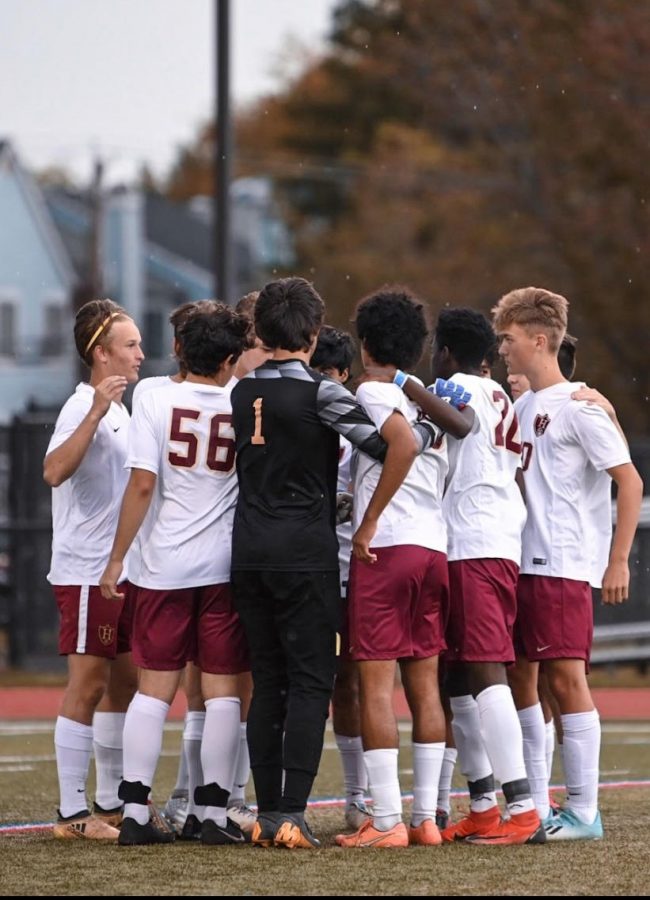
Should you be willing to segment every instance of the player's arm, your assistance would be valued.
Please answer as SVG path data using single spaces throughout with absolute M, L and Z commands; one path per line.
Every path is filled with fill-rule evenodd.
M 628 597 L 630 576 L 628 560 L 639 519 L 643 493 L 643 482 L 633 464 L 629 462 L 607 470 L 617 485 L 617 521 L 607 568 L 603 577 L 602 592 L 603 603 L 616 604 L 624 602 Z
M 378 519 L 403 482 L 413 462 L 418 455 L 418 446 L 412 429 L 402 414 L 394 411 L 384 423 L 381 429 L 381 436 L 386 441 L 387 450 L 380 477 L 360 525 L 352 539 L 352 550 L 356 558 L 367 563 L 376 563 L 377 556 L 371 553 L 369 547 L 376 532 Z
M 349 391 L 340 384 L 325 378 L 319 385 L 317 397 L 317 413 L 322 423 L 336 431 L 369 456 L 383 463 L 387 452 L 387 444 L 374 425 L 361 405 Z M 439 436 L 434 426 L 425 422 L 419 422 L 412 426 L 407 423 L 407 427 L 415 440 L 418 454 L 429 448 Z
M 96 387 L 91 408 L 76 428 L 65 441 L 46 455 L 43 467 L 43 478 L 50 487 L 58 487 L 73 475 L 79 467 L 92 441 L 101 420 L 107 412 L 113 400 L 119 401 L 127 385 L 127 379 L 122 376 L 109 376 L 101 381 Z
M 117 529 L 107 566 L 100 580 L 101 594 L 108 599 L 122 599 L 123 595 L 117 591 L 117 582 L 122 571 L 126 554 L 143 522 L 149 508 L 157 477 L 155 473 L 143 469 L 133 468 L 125 491 L 120 510 Z
M 628 443 L 622 428 L 617 417 L 615 409 L 611 401 L 596 389 L 584 385 L 577 391 L 571 394 L 572 399 L 580 401 L 586 401 L 588 405 L 595 405 L 603 409 L 617 429 L 627 445 Z

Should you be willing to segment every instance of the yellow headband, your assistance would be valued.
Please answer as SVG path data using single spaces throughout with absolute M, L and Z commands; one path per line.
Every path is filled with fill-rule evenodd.
M 114 318 L 122 314 L 121 312 L 113 312 L 104 320 L 96 330 L 92 336 L 86 347 L 84 352 L 84 356 L 86 356 L 91 348 L 94 344 L 105 328 L 108 323 Z

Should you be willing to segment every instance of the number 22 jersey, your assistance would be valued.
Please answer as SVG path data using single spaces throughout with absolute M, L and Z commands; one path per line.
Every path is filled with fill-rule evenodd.
M 129 437 L 127 466 L 156 473 L 155 520 L 141 537 L 140 571 L 132 573 L 132 581 L 142 587 L 156 589 L 177 589 L 230 582 L 230 573 L 233 520 L 238 491 L 235 467 L 235 448 L 230 399 L 232 383 L 224 387 L 186 381 L 162 386 L 143 395 L 134 409 Z

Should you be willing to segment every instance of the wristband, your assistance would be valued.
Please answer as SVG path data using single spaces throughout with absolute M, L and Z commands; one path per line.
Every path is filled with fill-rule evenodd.
M 393 379 L 393 383 L 397 385 L 401 390 L 409 377 L 409 375 L 398 369 L 397 369 Z

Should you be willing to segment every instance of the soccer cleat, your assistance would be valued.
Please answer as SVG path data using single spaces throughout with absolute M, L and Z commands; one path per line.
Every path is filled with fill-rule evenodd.
M 221 826 L 210 819 L 205 819 L 202 825 L 201 836 L 201 843 L 208 845 L 242 845 L 250 842 L 250 836 L 245 833 L 236 823 L 229 818 L 227 818 L 225 826 Z
M 301 818 L 295 818 L 285 814 L 280 820 L 274 839 L 274 847 L 290 849 L 317 849 L 321 847 L 321 843 L 312 833 L 307 823 Z
M 583 823 L 570 808 L 564 808 L 561 812 L 544 820 L 543 824 L 547 841 L 578 840 L 603 840 L 604 833 L 600 813 L 598 812 L 592 824 Z
M 268 848 L 273 846 L 276 832 L 279 824 L 280 814 L 276 812 L 267 814 L 265 813 L 259 814 L 253 828 L 251 836 L 251 843 L 255 846 Z
M 130 817 L 124 817 L 122 825 L 119 833 L 118 843 L 123 846 L 147 845 L 172 843 L 175 839 L 175 835 L 173 831 L 169 830 L 160 830 L 151 820 L 143 825 L 139 824 L 136 820 Z
M 549 806 L 551 815 L 557 815 L 562 809 L 561 805 L 555 798 L 553 792 L 549 790 Z
M 362 825 L 358 831 L 351 835 L 337 835 L 335 839 L 338 845 L 345 848 L 404 848 L 409 846 L 409 836 L 405 824 L 400 822 L 387 831 L 380 831 L 374 827 L 374 821 L 371 817 Z
M 499 806 L 495 806 L 483 812 L 476 812 L 470 810 L 468 814 L 456 823 L 448 826 L 441 832 L 442 842 L 456 842 L 463 841 L 472 836 L 476 836 L 488 833 L 500 823 Z
M 121 805 L 112 809 L 105 809 L 95 802 L 93 805 L 93 816 L 110 825 L 118 829 L 122 824 L 124 805 Z
M 496 827 L 492 828 L 486 833 L 470 836 L 466 839 L 466 843 L 474 845 L 507 845 L 538 844 L 545 843 L 547 839 L 545 830 L 537 812 L 535 809 L 513 815 L 507 820 L 501 820 Z
M 196 841 L 201 840 L 202 834 L 202 824 L 195 814 L 188 815 L 182 828 L 177 836 L 178 840 L 185 841 Z
M 449 823 L 449 812 L 443 809 L 437 808 L 435 816 L 435 823 L 438 828 L 441 832 L 448 827 Z
M 345 822 L 351 829 L 358 830 L 371 816 L 370 811 L 363 800 L 353 800 L 346 804 L 345 815 Z
M 229 807 L 227 813 L 228 818 L 238 825 L 241 830 L 248 835 L 252 834 L 257 818 L 256 814 L 247 806 L 243 804 L 242 805 Z
M 84 810 L 82 814 L 68 818 L 60 817 L 53 827 L 53 836 L 58 839 L 70 840 L 81 839 L 102 841 L 116 843 L 121 831 Z
M 427 818 L 418 826 L 411 825 L 408 830 L 409 845 L 414 846 L 436 846 L 442 844 L 442 838 L 439 829 L 436 824 L 431 818 Z
M 150 823 L 153 824 L 155 828 L 164 833 L 177 834 L 174 828 L 159 811 L 153 801 L 148 800 L 149 818 Z
M 179 831 L 183 828 L 187 817 L 188 803 L 188 791 L 174 791 L 166 803 L 162 814 L 169 824 Z

